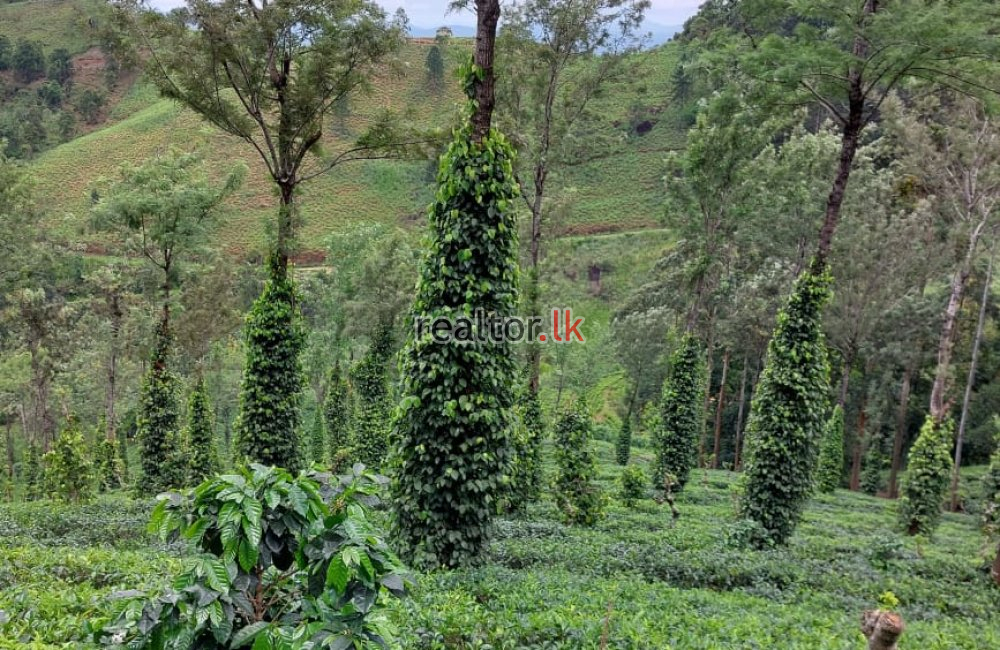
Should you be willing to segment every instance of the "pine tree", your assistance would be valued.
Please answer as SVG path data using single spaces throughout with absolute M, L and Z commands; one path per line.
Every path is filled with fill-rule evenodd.
M 325 428 L 328 439 L 328 447 L 332 458 L 336 457 L 339 451 L 349 446 L 350 418 L 348 383 L 342 375 L 339 362 L 331 369 L 327 382 L 326 393 L 323 405 L 323 413 Z
M 193 484 L 198 484 L 211 477 L 220 470 L 220 466 L 217 443 L 213 425 L 214 419 L 205 384 L 203 377 L 199 377 L 189 397 L 188 408 L 188 439 L 190 462 L 189 466 L 190 480 Z
M 303 375 L 300 356 L 305 340 L 295 283 L 286 270 L 272 259 L 269 277 L 261 294 L 255 301 L 246 319 L 245 332 L 247 353 L 240 397 L 240 410 L 236 430 L 235 455 L 240 460 L 282 467 L 294 473 L 302 466 L 298 430 L 300 420 L 299 407 Z
M 621 426 L 616 445 L 616 460 L 619 465 L 623 466 L 627 466 L 630 458 L 632 433 L 631 428 L 631 419 L 627 414 L 622 420 Z
M 951 462 L 950 453 L 953 436 L 953 422 L 949 419 L 937 424 L 932 416 L 928 416 L 910 451 L 908 467 L 903 477 L 899 510 L 901 523 L 908 535 L 931 535 L 940 521 L 941 507 L 949 484 Z
M 373 334 L 371 343 L 365 355 L 351 370 L 351 376 L 356 402 L 355 406 L 353 451 L 358 461 L 370 467 L 377 468 L 383 465 L 388 450 L 390 405 L 386 366 L 392 351 L 392 329 L 390 323 L 383 323 L 378 326 Z
M 168 488 L 180 486 L 184 481 L 184 474 L 178 472 L 177 462 L 181 444 L 179 429 L 178 377 L 169 367 L 171 354 L 172 338 L 163 321 L 157 329 L 154 351 L 140 390 L 139 409 L 136 420 L 137 436 L 140 446 L 141 477 L 136 483 L 137 490 L 142 494 L 156 494 Z
M 817 275 L 807 270 L 797 280 L 787 304 L 779 313 L 776 327 L 768 347 L 767 362 L 753 399 L 746 437 L 744 484 L 745 493 L 741 503 L 743 516 L 759 523 L 771 543 L 785 544 L 793 532 L 805 503 L 813 489 L 813 476 L 829 398 L 829 366 L 821 323 L 821 311 L 829 296 L 830 274 Z
M 656 441 L 657 451 L 656 465 L 653 480 L 654 488 L 662 488 L 664 475 L 669 474 L 675 477 L 678 491 L 683 488 L 697 459 L 698 440 L 703 428 L 704 419 L 703 402 L 705 385 L 702 352 L 698 341 L 692 334 L 686 334 L 672 356 L 668 378 L 664 381 L 661 403 L 661 417 Z
M 844 462 L 844 418 L 842 406 L 836 405 L 827 423 L 824 430 L 816 476 L 817 489 L 823 493 L 830 493 L 840 487 L 843 474 Z
M 411 333 L 401 362 L 401 399 L 394 423 L 398 464 L 393 486 L 395 525 L 407 555 L 418 563 L 450 567 L 476 562 L 486 546 L 509 460 L 511 429 L 517 374 L 515 361 L 507 341 L 435 341 L 432 332 Z M 492 68 L 468 67 L 464 77 L 471 115 L 440 160 L 437 196 L 430 210 L 430 230 L 412 315 L 414 323 L 434 323 L 438 318 L 454 321 L 480 312 L 498 320 L 512 317 L 518 303 L 517 184 L 513 168 L 514 150 L 504 136 L 490 126 L 494 101 Z M 476 59 L 491 67 L 496 24 L 500 12 L 497 0 L 480 1 Z
M 585 399 L 580 398 L 574 406 L 564 411 L 556 424 L 554 434 L 556 464 L 558 469 L 554 490 L 557 504 L 569 524 L 594 525 L 602 514 L 604 499 L 599 487 L 594 482 L 596 475 L 596 467 L 593 453 L 590 448 L 591 418 Z

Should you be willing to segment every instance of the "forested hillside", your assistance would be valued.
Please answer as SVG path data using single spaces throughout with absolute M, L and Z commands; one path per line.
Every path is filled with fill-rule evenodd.
M 367 0 L 188 0 L 169 13 L 132 0 L 24 0 L 0 4 L 0 424 L 4 445 L 0 489 L 0 648 L 511 649 L 923 648 L 937 650 L 1000 648 L 1000 323 L 996 287 L 1000 205 L 1000 10 L 987 0 L 707 0 L 671 41 L 652 45 L 647 0 L 469 0 L 476 37 L 412 36 L 406 17 Z

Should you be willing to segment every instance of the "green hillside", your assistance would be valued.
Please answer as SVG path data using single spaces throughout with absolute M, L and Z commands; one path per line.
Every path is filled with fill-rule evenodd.
M 74 241 L 100 245 L 99 236 L 87 232 L 87 212 L 93 184 L 114 174 L 117 166 L 126 162 L 137 163 L 170 146 L 202 151 L 211 169 L 220 169 L 242 160 L 252 169 L 246 184 L 231 202 L 232 211 L 219 236 L 219 247 L 237 257 L 261 249 L 265 236 L 265 220 L 273 214 L 274 199 L 262 164 L 243 143 L 221 132 L 173 102 L 157 99 L 148 87 L 139 83 L 110 114 L 113 123 L 44 153 L 35 163 L 38 194 L 51 215 L 53 228 Z M 607 92 L 596 104 L 602 137 L 616 142 L 610 154 L 577 167 L 556 180 L 561 189 L 560 212 L 553 229 L 562 234 L 590 234 L 640 229 L 658 224 L 663 152 L 677 145 L 683 135 L 664 100 L 675 52 L 666 48 L 642 56 L 643 84 L 626 83 Z M 381 161 L 349 164 L 312 182 L 300 196 L 302 218 L 301 245 L 304 251 L 322 248 L 325 236 L 356 222 L 421 223 L 424 210 L 431 198 L 429 161 Z M 371 94 L 352 105 L 348 118 L 331 117 L 324 149 L 331 154 L 346 148 L 362 131 L 365 116 L 384 109 L 394 110 L 418 127 L 438 127 L 452 123 L 461 103 L 456 82 L 437 92 L 428 88 L 424 63 L 432 42 L 413 40 L 400 53 L 400 65 L 377 80 Z M 447 58 L 448 78 L 469 50 L 469 41 L 458 40 L 451 45 Z M 645 122 L 639 136 L 633 127 L 635 121 Z
M 36 40 L 42 43 L 46 52 L 62 47 L 73 53 L 82 52 L 97 42 L 98 19 L 102 3 L 98 0 L 52 0 L 40 1 L 25 0 L 20 2 L 0 3 L 0 35 L 4 35 L 14 41 L 19 39 Z

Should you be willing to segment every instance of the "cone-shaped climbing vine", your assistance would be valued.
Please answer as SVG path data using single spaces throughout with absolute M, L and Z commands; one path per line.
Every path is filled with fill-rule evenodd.
M 407 555 L 417 563 L 454 567 L 476 561 L 485 547 L 510 454 L 510 430 L 517 372 L 508 342 L 481 340 L 474 329 L 469 341 L 431 331 L 435 322 L 457 322 L 461 317 L 473 318 L 478 311 L 487 319 L 511 318 L 518 302 L 517 225 L 514 202 L 519 191 L 513 172 L 514 150 L 495 128 L 477 138 L 471 121 L 456 136 L 439 163 L 437 198 L 430 209 L 430 230 L 412 315 L 415 324 L 430 325 L 418 335 L 412 327 L 401 361 L 401 400 L 394 422 L 399 461 L 393 486 L 395 525 Z M 472 67 L 467 73 L 467 89 L 473 97 L 485 72 Z
M 349 430 L 350 426 L 348 385 L 341 372 L 339 361 L 333 367 L 328 378 L 323 408 L 325 430 L 328 440 L 328 448 L 332 459 L 342 449 L 349 445 Z
M 302 463 L 298 433 L 300 393 L 303 381 L 300 355 L 305 339 L 295 284 L 285 268 L 273 257 L 269 265 L 269 277 L 261 294 L 254 302 L 245 322 L 246 358 L 240 397 L 240 409 L 235 442 L 235 456 L 240 461 L 251 461 L 297 471 Z
M 628 465 L 630 459 L 632 434 L 631 425 L 631 418 L 627 415 L 623 418 L 616 444 L 616 460 L 617 464 L 624 466 Z
M 189 398 L 188 407 L 188 430 L 190 483 L 199 484 L 219 471 L 220 466 L 216 441 L 213 424 L 213 416 L 205 384 L 204 379 L 199 377 Z
M 387 375 L 387 365 L 392 353 L 392 327 L 390 323 L 381 323 L 375 328 L 370 346 L 362 359 L 351 368 L 351 380 L 356 398 L 354 421 L 354 435 L 353 446 L 354 460 L 375 468 L 381 467 L 385 461 L 388 449 L 391 406 L 389 400 L 389 389 Z
M 844 418 L 842 406 L 836 405 L 833 410 L 826 424 L 823 435 L 816 475 L 816 482 L 817 490 L 822 493 L 831 493 L 840 486 L 843 473 L 844 459 Z
M 661 415 L 656 443 L 656 465 L 653 479 L 655 488 L 662 488 L 664 476 L 669 474 L 675 477 L 675 486 L 678 490 L 683 488 L 697 459 L 698 438 L 702 432 L 704 418 L 703 403 L 705 386 L 703 357 L 699 342 L 692 334 L 686 334 L 672 356 L 668 378 L 664 381 L 661 403 Z
M 909 463 L 902 481 L 901 496 L 899 503 L 900 520 L 908 535 L 930 535 L 936 528 L 940 520 L 942 504 L 949 484 L 951 465 L 951 451 L 953 435 L 953 423 L 949 418 L 937 424 L 932 416 L 928 416 L 909 454 Z
M 784 544 L 793 532 L 805 503 L 813 489 L 813 476 L 829 401 L 829 364 L 821 323 L 822 308 L 829 298 L 830 276 L 825 272 L 818 276 L 808 269 L 797 279 L 787 304 L 778 315 L 776 327 L 768 347 L 767 360 L 752 404 L 747 433 L 742 511 L 744 516 L 759 523 L 771 543 Z
M 556 501 L 567 523 L 581 525 L 594 525 L 602 515 L 605 500 L 600 488 L 595 482 L 597 470 L 593 453 L 590 448 L 590 440 L 592 425 L 591 416 L 585 401 L 582 397 L 575 405 L 562 413 L 554 428 L 554 442 L 556 462 L 558 469 L 555 485 Z
M 178 461 L 181 442 L 179 432 L 180 405 L 178 396 L 179 379 L 170 368 L 172 339 L 165 323 L 161 321 L 156 337 L 156 341 L 149 368 L 143 380 L 140 391 L 138 412 L 136 418 L 136 431 L 140 447 L 141 476 L 136 483 L 136 489 L 143 495 L 155 494 L 171 487 L 179 487 L 184 481 L 183 472 L 179 472 Z

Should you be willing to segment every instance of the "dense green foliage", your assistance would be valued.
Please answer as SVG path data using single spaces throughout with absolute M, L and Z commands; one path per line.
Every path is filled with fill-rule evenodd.
M 787 304 L 778 315 L 776 327 L 768 346 L 767 361 L 753 399 L 746 437 L 744 493 L 741 504 L 742 515 L 762 526 L 768 542 L 781 545 L 789 540 L 813 487 L 813 475 L 828 402 L 829 384 L 829 367 L 820 317 L 822 307 L 829 298 L 829 275 L 817 276 L 808 271 L 799 276 Z
M 324 423 L 324 419 L 322 405 L 318 404 L 314 411 L 308 437 L 309 447 L 309 457 L 311 462 L 323 464 L 327 458 L 327 437 Z
M 669 474 L 675 477 L 674 487 L 679 491 L 686 485 L 691 470 L 697 462 L 698 442 L 704 426 L 703 400 L 705 387 L 703 354 L 700 343 L 692 334 L 686 334 L 671 357 L 667 378 L 664 383 L 660 405 L 661 417 L 656 441 L 657 463 L 653 478 L 654 488 L 661 488 L 665 476 Z
M 198 484 L 215 474 L 220 468 L 217 442 L 214 430 L 214 417 L 203 377 L 198 377 L 188 401 L 187 438 L 189 462 L 189 479 L 192 484 Z
M 353 418 L 353 439 L 352 452 L 356 460 L 370 467 L 381 467 L 385 461 L 389 446 L 390 408 L 387 367 L 392 351 L 392 326 L 388 323 L 382 323 L 373 331 L 371 343 L 365 354 L 351 369 L 351 378 L 355 399 L 355 412 Z
M 332 458 L 340 450 L 346 447 L 349 443 L 350 425 L 348 383 L 342 376 L 339 363 L 335 363 L 331 369 L 327 379 L 323 407 L 324 426 L 328 439 L 328 448 Z
M 46 487 L 55 498 L 72 503 L 82 503 L 92 499 L 94 490 L 94 472 L 93 463 L 88 453 L 88 447 L 76 418 L 70 417 L 66 426 L 60 433 L 49 452 L 42 457 Z
M 543 419 L 541 405 L 538 394 L 525 385 L 520 392 L 517 408 L 517 425 L 513 438 L 513 454 L 512 461 L 515 465 L 513 490 L 519 508 L 529 501 L 533 501 L 539 498 L 543 484 L 542 448 L 545 440 L 545 424 Z
M 252 642 L 255 649 L 306 649 L 322 641 L 327 647 L 388 648 L 393 638 L 380 609 L 389 595 L 403 596 L 406 588 L 401 566 L 368 519 L 366 505 L 375 502 L 379 482 L 371 474 L 357 474 L 338 480 L 328 475 L 305 474 L 295 477 L 283 470 L 256 465 L 235 474 L 221 476 L 200 485 L 189 498 L 176 494 L 164 495 L 154 511 L 150 526 L 163 539 L 178 535 L 201 553 L 190 561 L 166 592 L 148 601 L 132 600 L 121 606 L 117 619 L 94 635 L 107 647 L 136 647 L 185 649 L 192 647 L 241 647 Z
M 908 468 L 903 478 L 899 508 L 900 521 L 908 535 L 931 535 L 940 524 L 942 505 L 949 482 L 951 461 L 950 456 L 954 426 L 950 419 L 939 423 L 928 417 L 910 451 Z
M 882 448 L 882 442 L 877 436 L 873 436 L 869 443 L 864 455 L 860 483 L 861 490 L 867 494 L 876 495 L 881 491 L 883 474 L 889 465 L 889 460 Z
M 305 340 L 295 282 L 288 273 L 272 262 L 268 279 L 262 292 L 254 302 L 245 322 L 246 358 L 240 396 L 240 409 L 235 442 L 235 453 L 239 458 L 296 471 L 302 465 L 298 427 L 300 418 L 299 409 L 303 379 L 300 356 Z
M 556 503 L 567 523 L 588 526 L 594 525 L 602 516 L 605 504 L 605 497 L 601 489 L 596 483 L 596 467 L 594 454 L 591 448 L 592 418 L 585 401 L 581 399 L 561 414 L 554 428 L 555 459 L 557 468 L 553 489 Z
M 634 507 L 638 501 L 645 497 L 648 487 L 648 478 L 640 466 L 636 465 L 628 465 L 622 469 L 620 481 L 620 496 L 624 504 L 629 507 Z
M 395 523 L 407 555 L 420 564 L 455 566 L 478 560 L 484 550 L 510 454 L 510 430 L 517 372 L 508 342 L 471 341 L 436 342 L 431 331 L 410 334 L 401 359 L 401 401 L 395 417 L 394 442 L 399 460 L 392 486 Z M 437 196 L 430 210 L 430 230 L 412 314 L 413 321 L 472 317 L 478 310 L 492 318 L 505 319 L 513 315 L 518 301 L 517 224 L 513 202 L 518 194 L 513 168 L 514 151 L 503 135 L 494 130 L 481 140 L 473 139 L 470 125 L 457 131 L 439 166 Z
M 147 373 L 143 378 L 139 399 L 139 407 L 136 420 L 136 435 L 139 441 L 141 474 L 135 485 L 139 492 L 146 495 L 153 495 L 168 488 L 182 486 L 186 477 L 186 467 L 181 456 L 179 378 L 170 366 L 172 338 L 161 322 Z
M 983 511 L 983 522 L 986 529 L 995 535 L 1000 535 L 1000 434 L 998 434 L 994 453 L 987 471 L 984 475 L 982 481 L 982 488 L 985 504 Z
M 110 440 L 102 437 L 96 448 L 95 471 L 99 487 L 103 491 L 113 490 L 122 487 L 125 482 L 125 470 L 120 452 L 120 447 L 117 440 Z
M 844 461 L 844 419 L 843 408 L 836 404 L 825 426 L 820 446 L 818 464 L 816 472 L 816 487 L 820 493 L 830 493 L 840 487 L 843 475 Z
M 623 418 L 616 444 L 616 460 L 619 465 L 624 466 L 628 466 L 631 454 L 632 432 L 631 418 L 627 415 Z

